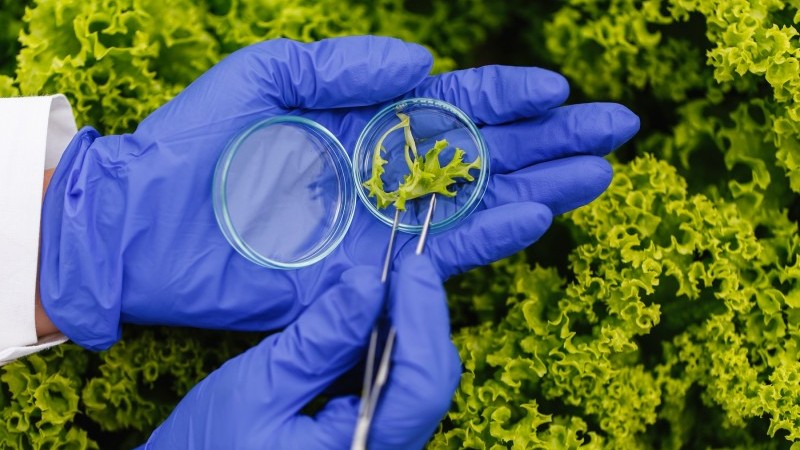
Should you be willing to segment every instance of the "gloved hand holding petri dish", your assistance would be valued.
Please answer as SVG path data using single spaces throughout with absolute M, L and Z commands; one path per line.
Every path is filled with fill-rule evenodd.
M 486 189 L 490 160 L 486 145 L 478 129 L 464 113 L 451 104 L 436 99 L 412 98 L 389 105 L 374 116 L 362 131 L 354 149 L 352 167 L 346 151 L 338 139 L 320 124 L 298 116 L 278 116 L 256 123 L 233 138 L 221 156 L 215 172 L 213 194 L 215 213 L 222 232 L 237 251 L 253 262 L 268 267 L 282 269 L 300 268 L 317 262 L 333 251 L 345 236 L 355 211 L 356 195 L 376 218 L 391 226 L 399 208 L 398 230 L 410 233 L 421 233 L 432 193 L 438 197 L 429 225 L 432 232 L 448 229 L 467 217 L 477 207 Z
M 387 282 L 396 231 L 421 234 L 416 253 L 421 253 L 428 233 L 448 229 L 467 217 L 477 207 L 486 189 L 490 160 L 485 142 L 475 124 L 461 110 L 450 104 L 436 99 L 412 98 L 389 105 L 374 116 L 363 129 L 355 146 L 352 169 L 345 149 L 332 133 L 315 122 L 294 116 L 279 116 L 257 123 L 242 132 L 232 140 L 220 158 L 215 172 L 213 197 L 216 218 L 225 236 L 234 248 L 251 261 L 270 268 L 289 269 L 307 266 L 323 259 L 343 240 L 354 215 L 356 194 L 375 217 L 393 227 L 385 252 L 382 281 Z M 395 333 L 394 326 L 389 329 L 381 360 L 377 363 L 378 329 L 377 325 L 370 338 L 361 404 L 351 449 L 364 450 L 381 390 L 387 379 Z

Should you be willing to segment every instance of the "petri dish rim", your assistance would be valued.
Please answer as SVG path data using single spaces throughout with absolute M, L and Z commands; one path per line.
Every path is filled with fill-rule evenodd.
M 454 115 L 466 128 L 476 143 L 478 152 L 483 162 L 480 172 L 475 181 L 476 187 L 463 207 L 443 221 L 432 223 L 429 232 L 434 233 L 444 231 L 451 228 L 474 212 L 482 200 L 487 188 L 490 169 L 490 159 L 487 145 L 479 129 L 469 117 L 458 107 L 442 100 L 430 98 L 415 97 L 401 100 L 387 106 L 374 115 L 362 130 L 355 145 L 351 166 L 353 183 L 358 197 L 371 214 L 390 227 L 393 225 L 393 219 L 379 210 L 372 203 L 362 185 L 363 180 L 360 173 L 359 166 L 364 152 L 370 150 L 364 148 L 365 142 L 379 122 L 387 115 L 411 106 L 418 106 L 438 108 Z M 403 232 L 413 234 L 419 234 L 422 230 L 422 225 L 412 225 L 400 223 L 398 229 Z
M 226 146 L 216 164 L 212 185 L 212 201 L 216 220 L 219 228 L 232 247 L 243 256 L 254 263 L 269 268 L 290 270 L 309 266 L 325 258 L 341 243 L 350 227 L 355 213 L 356 195 L 352 177 L 351 163 L 346 151 L 338 139 L 326 128 L 314 121 L 298 116 L 283 115 L 257 121 L 233 137 Z M 254 249 L 235 231 L 228 208 L 226 189 L 230 167 L 243 141 L 256 131 L 277 124 L 289 124 L 294 125 L 313 135 L 323 143 L 328 152 L 329 163 L 335 168 L 341 190 L 340 195 L 341 201 L 334 214 L 335 219 L 329 233 L 320 240 L 309 253 L 293 261 L 283 261 L 267 257 Z

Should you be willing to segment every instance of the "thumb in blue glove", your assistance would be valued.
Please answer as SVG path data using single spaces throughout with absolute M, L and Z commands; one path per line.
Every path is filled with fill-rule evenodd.
M 384 290 L 378 271 L 361 266 L 346 271 L 338 284 L 324 294 L 283 332 L 268 337 L 257 346 L 229 361 L 190 391 L 164 423 L 154 432 L 146 445 L 146 449 L 207 448 L 264 449 L 348 449 L 355 427 L 359 403 L 356 396 L 335 397 L 314 417 L 301 414 L 301 409 L 356 364 L 363 355 L 371 329 L 383 306 Z M 450 339 L 448 312 L 443 288 L 433 265 L 425 256 L 406 258 L 393 277 L 389 303 L 390 318 L 398 332 L 391 374 L 375 417 L 369 443 L 369 449 L 415 449 L 424 445 L 449 407 L 461 370 L 458 354 Z

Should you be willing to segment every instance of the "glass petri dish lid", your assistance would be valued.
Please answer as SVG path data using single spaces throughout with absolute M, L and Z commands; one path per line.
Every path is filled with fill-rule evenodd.
M 258 122 L 238 134 L 229 142 L 218 161 L 214 175 L 212 196 L 215 214 L 219 227 L 230 244 L 244 257 L 255 263 L 269 268 L 294 269 L 315 263 L 332 252 L 345 236 L 354 215 L 356 198 L 350 162 L 343 146 L 327 129 L 312 121 L 296 116 L 278 116 Z
M 455 184 L 449 188 L 450 195 L 437 194 L 435 207 L 430 227 L 431 232 L 447 230 L 466 218 L 477 208 L 485 193 L 488 182 L 490 160 L 487 146 L 478 128 L 466 114 L 455 106 L 441 100 L 426 98 L 410 98 L 391 104 L 376 114 L 364 128 L 358 139 L 354 150 L 352 169 L 356 192 L 362 202 L 373 215 L 391 227 L 396 207 L 392 204 L 381 208 L 376 197 L 371 195 L 364 183 L 373 178 L 375 168 L 373 164 L 377 155 L 385 160 L 381 177 L 386 193 L 397 190 L 410 170 L 407 146 L 409 138 L 401 126 L 402 121 L 407 117 L 410 132 L 419 156 L 426 155 L 438 142 L 446 141 L 446 145 L 438 156 L 440 166 L 444 167 L 451 161 L 458 150 L 463 151 L 462 160 L 467 163 L 477 161 L 476 166 L 468 172 L 474 179 L 457 178 Z M 430 194 L 408 202 L 400 215 L 399 230 L 409 233 L 420 233 L 429 204 Z

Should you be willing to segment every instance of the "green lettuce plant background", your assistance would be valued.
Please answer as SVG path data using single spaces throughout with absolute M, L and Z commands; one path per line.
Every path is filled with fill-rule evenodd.
M 75 107 L 79 124 L 92 124 L 105 133 L 125 132 L 223 56 L 244 45 L 279 35 L 307 41 L 338 35 L 372 33 L 396 36 L 427 45 L 436 54 L 436 71 L 490 63 L 545 66 L 566 74 L 574 88 L 570 101 L 611 100 L 629 105 L 642 119 L 642 133 L 612 157 L 616 175 L 609 191 L 595 202 L 558 220 L 544 239 L 522 254 L 448 282 L 454 331 L 465 369 L 453 406 L 428 446 L 433 449 L 514 449 L 545 448 L 674 449 L 685 448 L 800 449 L 800 36 L 800 4 L 795 0 L 577 0 L 558 2 L 501 1 L 305 0 L 40 0 L 21 5 L 19 0 L 0 0 L 0 96 L 64 92 Z M 129 448 L 141 443 L 187 390 L 222 362 L 258 341 L 260 335 L 129 327 L 122 342 L 97 355 L 68 344 L 0 368 L 0 449 Z

